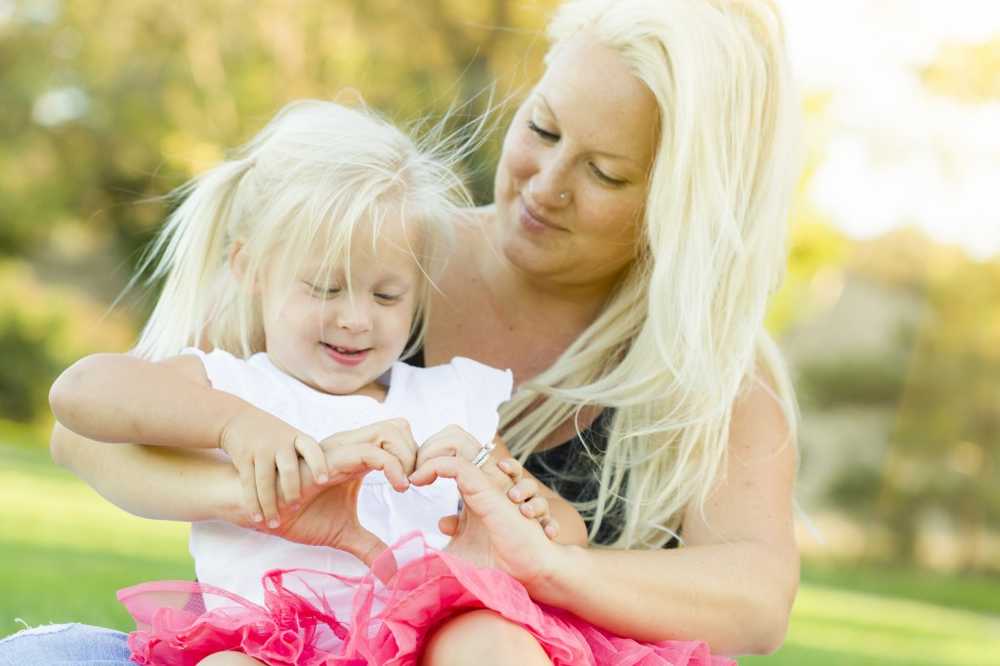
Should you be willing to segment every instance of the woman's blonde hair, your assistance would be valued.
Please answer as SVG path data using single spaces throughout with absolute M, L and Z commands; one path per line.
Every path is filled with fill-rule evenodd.
M 189 345 L 222 349 L 244 358 L 263 349 L 262 316 L 251 285 L 264 283 L 265 271 L 276 285 L 289 285 L 294 274 L 319 250 L 322 261 L 317 283 L 326 282 L 337 265 L 344 267 L 350 289 L 350 250 L 353 237 L 376 239 L 382 222 L 396 216 L 419 237 L 419 246 L 411 248 L 426 276 L 440 270 L 459 211 L 470 203 L 462 181 L 451 169 L 464 152 L 439 131 L 426 132 L 426 145 L 421 145 L 371 111 L 323 101 L 305 100 L 286 105 L 264 129 L 226 161 L 179 188 L 173 195 L 180 201 L 140 267 L 139 276 L 148 273 L 150 281 L 164 280 L 160 296 L 133 353 L 152 359 L 168 358 Z M 431 280 L 423 279 L 415 315 L 411 349 L 421 342 Z M 230 256 L 237 244 L 245 260 L 241 276 L 230 269 Z
M 784 275 L 787 210 L 798 171 L 799 120 L 796 94 L 790 82 L 780 20 L 773 2 L 756 0 L 573 0 L 563 3 L 550 24 L 551 54 L 581 32 L 616 51 L 654 95 L 659 109 L 658 140 L 644 213 L 645 243 L 600 316 L 551 367 L 521 388 L 503 412 L 503 431 L 514 453 L 523 459 L 557 426 L 589 404 L 615 408 L 605 453 L 592 455 L 601 465 L 598 499 L 577 504 L 592 519 L 591 539 L 610 516 L 624 525 L 615 547 L 660 547 L 674 536 L 687 506 L 701 508 L 724 472 L 734 401 L 753 384 L 775 389 L 794 440 L 796 410 L 788 374 L 763 325 L 768 299 Z

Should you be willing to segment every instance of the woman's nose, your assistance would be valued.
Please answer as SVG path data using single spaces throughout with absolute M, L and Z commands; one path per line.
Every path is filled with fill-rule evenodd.
M 572 198 L 572 192 L 566 170 L 554 161 L 543 166 L 529 179 L 527 188 L 530 200 L 537 205 L 547 208 L 554 209 L 561 208 L 569 204 Z

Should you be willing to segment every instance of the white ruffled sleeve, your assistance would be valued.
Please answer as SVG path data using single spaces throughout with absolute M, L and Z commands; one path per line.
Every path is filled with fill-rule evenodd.
M 189 347 L 182 350 L 181 354 L 193 355 L 201 360 L 205 368 L 207 376 L 212 387 L 218 390 L 235 395 L 244 399 L 248 398 L 248 388 L 246 380 L 247 367 L 246 362 L 223 350 L 217 349 L 207 353 L 197 348 Z
M 479 442 L 485 444 L 492 441 L 497 432 L 499 424 L 499 407 L 510 399 L 513 386 L 513 376 L 510 370 L 500 370 L 464 357 L 455 357 L 449 364 L 454 372 L 464 398 L 467 429 Z

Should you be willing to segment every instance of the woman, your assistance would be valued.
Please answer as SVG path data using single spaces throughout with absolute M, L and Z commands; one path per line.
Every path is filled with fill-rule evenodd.
M 782 275 L 785 215 L 795 175 L 797 119 L 775 8 L 766 0 L 577 0 L 563 3 L 548 29 L 553 40 L 545 74 L 514 116 L 497 170 L 495 205 L 469 212 L 464 239 L 441 284 L 422 355 L 429 365 L 461 355 L 513 371 L 518 392 L 505 411 L 502 432 L 511 450 L 539 480 L 573 501 L 589 522 L 591 543 L 609 548 L 567 546 L 520 538 L 521 524 L 494 521 L 479 507 L 490 494 L 475 469 L 451 459 L 432 460 L 435 474 L 464 476 L 468 522 L 463 534 L 486 533 L 494 555 L 536 598 L 622 635 L 644 640 L 701 639 L 721 654 L 767 653 L 781 645 L 798 582 L 798 557 L 792 529 L 792 492 L 796 462 L 793 398 L 782 363 L 763 328 L 766 301 Z M 239 486 L 231 470 L 173 451 L 102 445 L 56 430 L 52 455 L 118 505 L 142 516 L 183 520 L 238 517 Z M 460 615 L 439 629 L 425 655 L 425 664 L 550 663 L 536 641 L 522 628 L 484 610 Z M 12 640 L 52 655 L 58 642 L 88 643 L 96 635 L 120 647 L 120 637 L 72 626 Z M 309 504 L 287 530 L 288 538 L 303 538 L 321 523 Z M 534 550 L 507 558 L 507 543 Z

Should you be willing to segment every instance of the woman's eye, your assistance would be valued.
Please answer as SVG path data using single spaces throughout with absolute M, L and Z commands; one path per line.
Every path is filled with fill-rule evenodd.
M 560 137 L 556 134 L 548 131 L 542 128 L 533 121 L 529 120 L 528 125 L 530 130 L 544 140 L 552 142 L 557 141 Z
M 591 164 L 590 166 L 592 171 L 602 182 L 615 187 L 619 187 L 624 185 L 628 182 L 608 175 L 595 165 Z
M 377 300 L 381 302 L 388 303 L 393 303 L 399 300 L 401 297 L 400 295 L 383 293 L 375 293 L 374 295 Z

